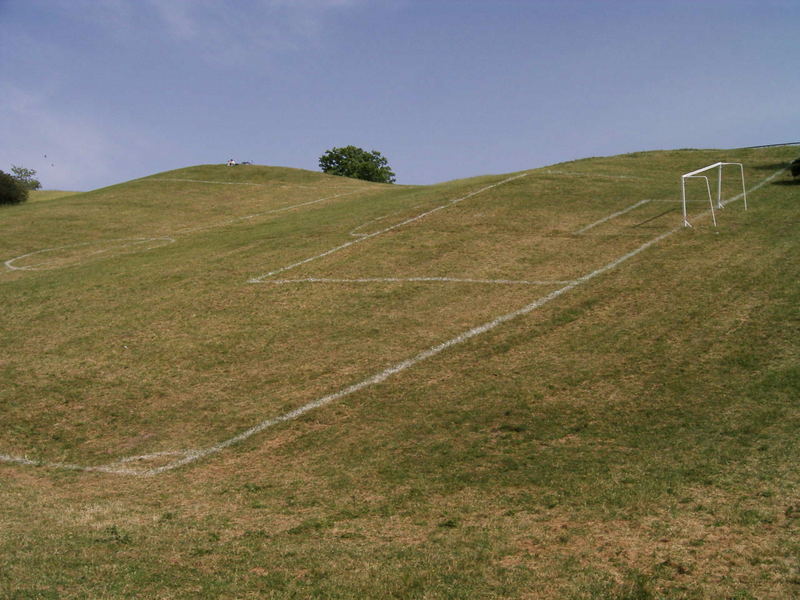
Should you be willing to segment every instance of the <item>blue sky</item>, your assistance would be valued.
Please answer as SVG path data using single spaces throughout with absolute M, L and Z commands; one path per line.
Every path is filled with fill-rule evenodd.
M 386 155 L 400 183 L 423 184 L 476 175 L 516 171 L 576 158 L 662 148 L 747 146 L 800 140 L 800 75 L 800 3 L 796 0 L 626 0 L 165 0 L 0 0 L 0 169 L 8 171 L 12 163 L 36 169 L 45 188 L 87 190 L 177 167 L 235 159 L 318 170 L 318 156 L 331 147 L 353 144 Z

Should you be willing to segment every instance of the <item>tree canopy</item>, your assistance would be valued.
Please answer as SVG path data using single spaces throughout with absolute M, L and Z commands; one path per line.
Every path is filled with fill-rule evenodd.
M 17 204 L 27 200 L 28 190 L 19 184 L 15 177 L 0 170 L 0 204 Z
M 324 173 L 360 179 L 368 181 L 383 183 L 394 183 L 395 175 L 389 166 L 387 159 L 377 151 L 373 150 L 369 152 L 351 145 L 345 147 L 328 149 L 319 159 L 319 166 Z
M 41 188 L 41 184 L 38 180 L 34 178 L 36 174 L 35 170 L 13 165 L 11 166 L 12 176 L 20 186 L 29 191 Z

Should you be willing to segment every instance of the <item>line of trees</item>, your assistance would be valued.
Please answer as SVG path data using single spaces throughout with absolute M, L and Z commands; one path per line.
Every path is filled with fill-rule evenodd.
M 13 165 L 12 165 L 10 174 L 0 170 L 0 204 L 18 204 L 27 200 L 29 191 L 41 188 L 41 183 L 35 178 L 36 172 L 35 170 Z

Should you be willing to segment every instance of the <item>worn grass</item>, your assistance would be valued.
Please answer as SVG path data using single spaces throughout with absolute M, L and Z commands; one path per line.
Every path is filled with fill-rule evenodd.
M 784 174 L 749 195 L 750 211 L 730 204 L 713 230 L 699 194 L 691 205 L 694 229 L 680 231 L 613 270 L 542 307 L 325 408 L 273 428 L 198 463 L 148 479 L 0 464 L 0 595 L 9 597 L 540 598 L 790 598 L 800 593 L 797 400 L 800 387 L 797 187 Z M 744 161 L 749 186 L 771 175 L 796 155 L 796 148 L 656 152 L 581 160 L 534 171 L 420 219 L 252 285 L 247 280 L 316 255 L 507 178 L 491 176 L 426 187 L 382 186 L 289 169 L 193 167 L 75 196 L 3 209 L 0 257 L 26 269 L 0 272 L 0 377 L 0 453 L 96 466 L 136 454 L 209 446 L 258 422 L 353 383 L 560 287 L 441 282 L 271 283 L 273 279 L 450 277 L 466 279 L 569 280 L 592 271 L 680 224 L 679 174 L 719 160 Z M 575 231 L 644 199 L 652 201 L 577 236 Z

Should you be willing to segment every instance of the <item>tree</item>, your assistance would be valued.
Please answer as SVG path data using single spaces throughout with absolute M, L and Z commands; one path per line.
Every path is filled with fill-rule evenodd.
M 15 179 L 20 186 L 29 191 L 41 188 L 41 183 L 34 178 L 36 171 L 32 169 L 28 169 L 23 167 L 12 165 L 11 169 L 13 178 Z
M 395 183 L 395 174 L 388 165 L 388 160 L 375 150 L 368 152 L 352 145 L 341 148 L 333 148 L 325 152 L 319 159 L 319 166 L 324 173 L 354 178 L 381 183 Z
M 20 185 L 16 179 L 11 175 L 0 170 L 0 204 L 17 204 L 27 200 L 28 190 Z

